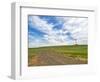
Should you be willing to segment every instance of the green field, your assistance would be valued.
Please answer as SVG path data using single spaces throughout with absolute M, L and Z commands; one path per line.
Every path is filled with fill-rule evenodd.
M 81 60 L 87 61 L 88 57 L 88 46 L 86 45 L 71 45 L 67 46 L 51 46 L 47 47 L 33 48 L 28 48 L 28 58 L 29 62 L 28 60 L 29 63 L 33 61 L 29 61 L 33 59 L 32 58 L 36 59 L 34 57 L 39 55 L 37 54 L 43 54 L 43 55 L 47 54 L 51 55 L 52 54 L 56 54 L 56 56 L 59 55 L 57 56 L 63 55 L 61 56 L 68 57 L 77 58 Z M 56 58 L 58 57 L 55 57 L 55 60 L 58 60 Z

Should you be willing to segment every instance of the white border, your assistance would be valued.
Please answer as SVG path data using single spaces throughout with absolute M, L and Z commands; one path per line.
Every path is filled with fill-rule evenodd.
M 95 72 L 95 61 L 94 57 L 95 51 L 94 53 L 95 37 L 95 33 L 94 29 L 95 25 L 95 10 L 91 8 L 91 9 L 86 8 L 70 7 L 65 8 L 49 7 L 51 8 L 46 7 L 43 5 L 40 7 L 36 6 L 32 6 L 35 4 L 17 3 L 13 3 L 12 6 L 12 10 L 14 10 L 14 14 L 13 12 L 11 13 L 15 15 L 12 22 L 12 27 L 15 27 L 15 33 L 12 37 L 14 38 L 15 35 L 15 40 L 12 47 L 15 47 L 15 57 L 14 55 L 13 57 L 14 53 L 12 53 L 12 78 L 17 79 L 26 79 L 39 78 L 52 77 L 56 76 L 71 75 L 78 75 L 83 74 L 81 75 L 93 73 Z M 27 60 L 28 59 L 27 56 L 27 40 L 28 40 L 26 36 L 27 36 L 27 17 L 29 14 L 40 15 L 57 15 L 62 16 L 63 13 L 63 16 L 83 16 L 88 17 L 89 22 L 88 25 L 89 26 L 88 35 L 89 43 L 88 41 L 89 49 L 89 54 L 88 65 L 73 65 L 55 66 L 31 67 L 26 67 L 28 66 L 27 63 L 28 63 Z

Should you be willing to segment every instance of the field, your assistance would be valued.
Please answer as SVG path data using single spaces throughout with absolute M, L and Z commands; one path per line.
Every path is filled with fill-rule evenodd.
M 67 46 L 53 46 L 47 47 L 33 48 L 28 48 L 28 66 L 41 66 L 56 65 L 63 65 L 78 64 L 87 64 L 88 62 L 88 46 L 86 45 L 71 45 Z

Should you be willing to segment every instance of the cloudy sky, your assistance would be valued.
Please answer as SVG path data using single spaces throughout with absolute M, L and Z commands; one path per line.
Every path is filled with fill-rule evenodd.
M 63 45 L 71 45 L 75 44 L 75 39 L 77 40 L 77 44 L 87 44 L 88 36 L 88 18 L 84 17 L 71 17 L 65 16 L 67 17 L 59 16 L 30 16 L 32 15 L 28 16 L 28 40 L 29 48 L 36 47 L 48 46 Z

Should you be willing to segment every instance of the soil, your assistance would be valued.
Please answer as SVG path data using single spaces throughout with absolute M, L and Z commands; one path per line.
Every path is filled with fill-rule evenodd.
M 57 53 L 51 50 L 50 51 L 44 50 L 43 51 L 39 51 L 36 56 L 35 56 L 30 59 L 29 58 L 28 65 L 31 66 L 42 66 L 55 65 L 65 65 L 78 64 L 87 64 L 87 61 L 86 60 L 82 60 L 79 58 L 74 58 L 69 56 L 65 56 L 60 53 Z

